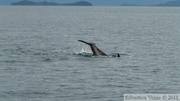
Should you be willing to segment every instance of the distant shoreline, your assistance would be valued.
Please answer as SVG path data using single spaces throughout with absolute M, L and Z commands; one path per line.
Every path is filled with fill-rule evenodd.
M 53 2 L 49 2 L 45 1 L 41 2 L 36 2 L 28 0 L 21 0 L 23 1 L 16 2 L 12 2 L 11 5 L 16 6 L 16 5 L 21 6 L 92 6 L 92 3 L 85 1 L 79 1 L 72 3 L 65 3 L 61 4 Z
M 49 2 L 45 1 L 41 2 L 37 2 L 29 0 L 22 0 L 18 2 L 13 2 L 9 5 L 0 5 L 1 6 L 95 6 L 97 5 L 92 5 L 92 3 L 85 1 L 79 1 L 71 3 L 61 3 Z M 143 5 L 128 3 L 123 3 L 118 6 L 122 6 L 137 7 L 180 7 L 180 2 L 179 0 L 175 0 L 173 1 L 169 1 L 164 3 L 160 3 L 155 5 Z M 103 6 L 102 4 L 101 6 Z

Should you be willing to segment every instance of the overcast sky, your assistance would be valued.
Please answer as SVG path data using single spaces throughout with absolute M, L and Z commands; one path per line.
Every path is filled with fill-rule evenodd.
M 34 1 L 38 1 L 36 2 L 43 1 L 55 2 L 60 3 L 66 3 L 80 1 L 86 1 L 90 2 L 95 6 L 117 6 L 122 4 L 123 3 L 137 4 L 142 5 L 154 5 L 159 3 L 163 3 L 167 1 L 174 1 L 172 0 L 31 0 Z M 9 5 L 13 2 L 17 1 L 21 1 L 19 0 L 0 0 L 0 5 Z

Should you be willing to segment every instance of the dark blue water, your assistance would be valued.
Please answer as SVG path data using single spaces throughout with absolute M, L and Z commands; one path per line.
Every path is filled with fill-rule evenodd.
M 180 47 L 179 43 L 180 31 L 180 8 L 171 8 L 165 7 L 161 8 L 151 7 L 19 7 L 0 7 L 0 100 L 5 101 L 123 101 L 123 94 L 153 93 L 179 93 L 180 89 L 180 81 L 179 77 L 180 73 L 180 57 L 179 53 Z M 78 38 L 90 42 L 94 42 L 102 50 L 107 54 L 118 53 L 122 54 L 120 58 L 104 57 L 97 57 L 78 55 L 77 53 L 82 52 L 82 49 L 86 49 L 85 45 L 78 42 Z

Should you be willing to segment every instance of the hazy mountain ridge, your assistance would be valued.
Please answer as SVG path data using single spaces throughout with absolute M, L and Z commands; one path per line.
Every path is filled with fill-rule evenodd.
M 36 6 L 41 5 L 49 5 L 62 6 L 92 6 L 92 3 L 85 1 L 79 1 L 72 3 L 66 3 L 62 4 L 53 2 L 42 1 L 44 2 L 38 2 L 27 0 L 21 0 L 23 1 L 15 2 L 11 3 L 11 5 L 36 5 L 34 6 L 38 5 Z
M 159 5 L 156 6 L 180 6 L 180 0 L 177 0 L 173 1 L 169 1 L 164 3 L 160 3 Z
M 86 0 L 84 0 L 93 4 L 93 6 L 123 6 L 121 5 L 126 6 L 164 6 L 171 3 L 171 1 L 173 1 L 173 2 L 177 0 Z M 73 2 L 77 2 L 79 0 L 46 0 L 47 2 L 51 2 L 55 3 L 55 2 L 60 4 Z M 17 2 L 19 0 L 0 0 L 0 5 L 9 5 L 13 2 Z M 45 1 L 43 0 L 35 0 L 33 1 L 40 2 Z M 172 3 L 171 6 L 174 6 L 175 4 L 172 5 Z

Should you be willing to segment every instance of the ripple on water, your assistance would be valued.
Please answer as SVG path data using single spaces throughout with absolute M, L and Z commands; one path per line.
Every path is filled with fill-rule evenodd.
M 4 96 L 13 97 L 19 97 L 17 96 L 27 98 L 31 97 L 34 98 L 38 98 L 41 97 L 39 98 L 43 97 L 42 98 L 46 96 L 46 97 L 51 95 L 51 93 L 46 91 L 42 91 L 34 90 L 35 91 L 31 90 L 21 90 L 19 91 L 6 91 L 4 92 Z

